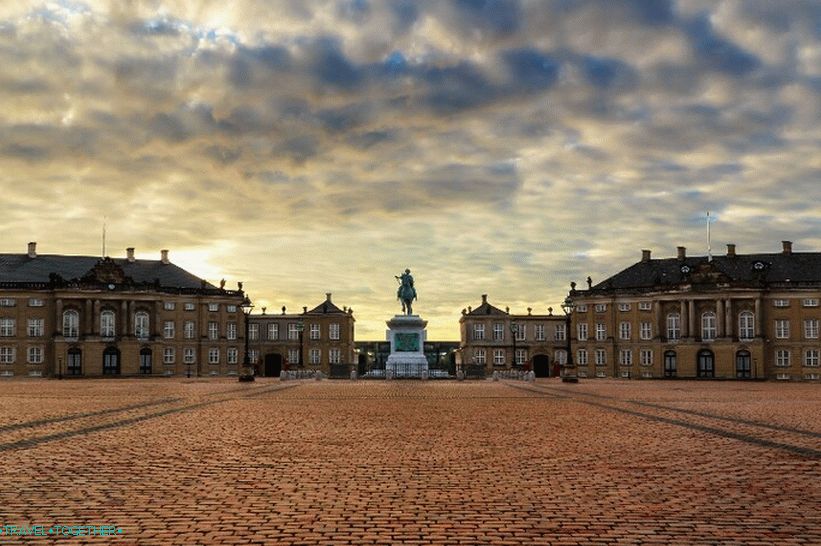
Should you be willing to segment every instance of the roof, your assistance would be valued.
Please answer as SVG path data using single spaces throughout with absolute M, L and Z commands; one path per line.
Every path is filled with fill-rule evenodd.
M 684 258 L 653 259 L 636 263 L 592 287 L 591 292 L 599 291 L 670 288 L 681 285 L 694 284 L 727 283 L 739 285 L 760 286 L 770 284 L 786 283 L 799 284 L 821 284 L 821 253 L 787 253 L 755 254 L 728 256 L 717 256 L 709 260 L 704 255 Z
M 510 314 L 488 303 L 487 299 L 487 295 L 482 295 L 482 303 L 478 308 L 473 309 L 466 314 L 470 316 L 483 315 L 502 315 L 506 316 Z
M 325 301 L 306 313 L 307 314 L 347 314 L 346 311 L 342 310 L 331 301 L 331 295 L 328 293 Z
M 126 259 L 108 258 L 104 261 L 99 257 L 88 256 L 44 255 L 38 254 L 34 259 L 25 254 L 0 254 L 0 282 L 9 283 L 49 283 L 52 279 L 52 274 L 56 274 L 66 280 L 81 279 L 91 274 L 96 267 L 104 263 L 112 264 L 121 269 L 124 276 L 129 278 L 135 283 L 154 283 L 159 280 L 160 286 L 167 287 L 198 289 L 203 288 L 214 289 L 214 286 L 206 282 L 204 287 L 202 279 L 171 263 L 164 263 L 159 260 L 144 260 L 140 259 L 130 262 Z

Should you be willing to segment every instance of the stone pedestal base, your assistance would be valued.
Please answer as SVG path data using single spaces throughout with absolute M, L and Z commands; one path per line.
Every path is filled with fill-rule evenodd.
M 426 379 L 428 375 L 428 363 L 424 353 L 424 343 L 426 339 L 426 333 L 425 328 L 428 323 L 417 315 L 395 315 L 387 324 L 389 328 L 385 335 L 391 346 L 391 353 L 386 362 L 386 377 L 391 378 L 421 378 Z

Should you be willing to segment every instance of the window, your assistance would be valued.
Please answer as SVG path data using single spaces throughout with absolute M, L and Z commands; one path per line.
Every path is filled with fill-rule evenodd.
M 195 363 L 195 348 L 184 348 L 183 353 L 183 362 L 186 364 L 191 364 Z
M 31 364 L 41 364 L 43 361 L 43 348 L 40 346 L 32 346 L 28 348 L 28 355 L 27 362 Z
M 16 300 L 11 298 L 0 298 L 0 307 L 15 307 L 16 305 Z
M 664 377 L 675 377 L 677 372 L 677 357 L 675 351 L 666 351 L 664 354 Z
M 209 348 L 208 355 L 208 361 L 210 365 L 219 364 L 220 358 L 220 353 L 218 348 Z
M 193 302 L 187 302 L 185 303 L 184 304 L 184 310 L 187 311 L 194 311 L 196 310 L 196 306 L 195 305 Z
M 817 298 L 807 298 L 802 300 L 802 306 L 805 307 L 819 307 L 819 299 Z
M 628 303 L 620 303 L 618 306 L 619 311 L 624 312 L 630 311 L 632 306 Z
M 588 363 L 588 354 L 586 349 L 578 349 L 577 352 L 577 363 L 580 365 L 587 365 Z
M 567 355 L 566 351 L 562 350 L 558 350 L 554 351 L 554 361 L 563 366 L 567 363 Z
M 82 351 L 77 348 L 72 348 L 68 350 L 67 357 L 67 366 L 66 370 L 68 375 L 82 375 Z
M 585 323 L 579 323 L 577 326 L 577 338 L 579 341 L 583 341 L 587 340 L 588 330 L 588 325 Z
M 606 325 L 603 323 L 596 323 L 596 340 L 601 341 L 606 340 L 607 336 L 606 329 Z
M 320 349 L 312 348 L 309 352 L 309 363 L 312 365 L 319 365 L 321 360 L 320 361 L 321 354 Z
M 474 324 L 473 335 L 473 340 L 484 340 L 485 328 L 485 324 Z
M 775 337 L 778 339 L 788 339 L 790 335 L 789 328 L 789 321 L 785 319 L 776 319 L 775 322 Z
M 545 336 L 545 328 L 544 324 L 536 324 L 534 327 L 534 331 L 535 339 L 538 341 L 543 341 L 546 339 Z
M 804 322 L 804 337 L 807 339 L 819 339 L 819 319 L 805 319 Z
M 235 347 L 229 347 L 227 350 L 227 364 L 238 364 L 238 349 Z
M 776 375 L 776 379 L 779 380 L 790 380 L 790 374 L 786 373 L 779 373 L 777 374 Z
M 341 364 L 341 350 L 337 348 L 333 348 L 329 350 L 329 364 Z
M 620 350 L 620 365 L 625 366 L 632 366 L 632 350 L 626 349 Z
M 257 363 L 259 360 L 259 352 L 256 350 L 250 349 L 248 353 L 249 357 L 249 362 L 253 364 L 253 363 Z
M 116 315 L 114 311 L 108 310 L 100 312 L 100 336 L 104 338 L 114 338 L 116 334 Z
M 790 303 L 789 300 L 785 299 L 777 299 L 773 300 L 773 307 L 783 308 L 788 307 L 789 307 Z
M 668 340 L 676 340 L 680 339 L 681 329 L 681 319 L 679 313 L 669 313 L 667 316 L 667 336 Z
M 527 349 L 517 349 L 515 355 L 515 365 L 520 366 L 524 364 L 527 359 Z
M 44 319 L 28 319 L 28 337 L 42 337 L 44 332 Z
M 578 304 L 576 308 L 576 312 L 581 313 L 583 313 L 587 311 L 587 305 L 585 304 Z
M 230 321 L 226 323 L 226 338 L 229 340 L 237 340 L 237 323 L 234 321 Z M 258 324 L 257 327 L 258 330 Z
M 640 362 L 641 366 L 647 367 L 653 365 L 653 349 L 640 349 Z
M 164 339 L 171 339 L 175 337 L 175 321 L 164 321 L 163 334 Z
M 175 310 L 175 302 L 173 302 L 166 301 L 163 305 L 164 310 L 171 311 Z
M 606 353 L 604 349 L 595 349 L 595 366 L 602 366 L 606 365 Z
M 494 362 L 493 362 L 496 366 L 505 364 L 505 351 L 502 349 L 494 349 Z
M 301 364 L 300 352 L 299 349 L 289 349 L 288 352 L 288 359 L 289 363 L 297 364 Z
M 736 378 L 743 379 L 748 379 L 752 377 L 751 355 L 749 351 L 741 350 L 736 353 Z
M 267 336 L 269 340 L 278 340 L 279 336 L 279 329 L 277 323 L 268 323 L 268 334 Z
M 640 339 L 644 340 L 648 340 L 652 339 L 652 323 L 648 322 L 640 322 Z
M 184 339 L 194 339 L 195 335 L 196 327 L 195 322 L 191 321 L 184 321 Z
M 79 334 L 79 313 L 75 310 L 68 310 L 63 312 L 63 336 L 67 338 L 77 338 Z M 0 335 L 2 335 L 2 323 L 0 320 Z
M 749 340 L 753 339 L 755 335 L 754 328 L 754 314 L 749 311 L 742 311 L 739 315 L 739 339 L 745 340 Z
M 819 349 L 807 349 L 804 354 L 804 366 L 811 367 L 819 367 Z
M 45 304 L 44 300 L 39 298 L 30 298 L 28 301 L 28 306 L 31 307 L 43 307 Z
M 208 321 L 208 339 L 213 340 L 217 340 L 219 337 L 219 323 L 215 321 Z M 250 337 L 250 327 L 249 329 L 249 339 Z M 249 325 L 252 326 L 257 326 L 255 325 Z
M 7 337 L 13 337 L 15 334 L 15 319 L 9 318 L 0 318 L 0 336 Z
M 475 363 L 481 365 L 485 365 L 486 361 L 486 353 L 485 349 L 476 349 L 475 351 L 474 360 L 475 358 Z
M 504 323 L 494 323 L 493 328 L 493 341 L 504 341 Z
M 340 339 L 340 323 L 331 323 L 329 326 L 329 338 L 336 341 Z
M 566 341 L 566 324 L 556 324 L 554 331 L 554 340 L 559 341 Z
M 629 340 L 631 337 L 631 322 L 622 321 L 619 326 L 619 335 L 620 339 L 625 340 Z
M 139 372 L 142 374 L 152 374 L 152 352 L 149 348 L 145 348 L 140 350 L 139 357 Z
M 299 335 L 300 331 L 298 323 L 288 323 L 288 340 L 295 340 L 299 339 Z
M 321 336 L 320 331 L 320 325 L 315 323 L 311 323 L 309 327 L 309 338 L 312 340 L 320 340 Z
M 697 377 L 714 377 L 715 363 L 715 358 L 712 351 L 704 349 L 698 352 L 697 357 Z
M 135 313 L 135 328 L 134 332 L 136 337 L 140 339 L 145 339 L 149 337 L 149 314 L 143 311 Z
M 517 341 L 526 341 L 526 333 L 527 329 L 526 324 L 515 324 L 515 337 Z
M 716 313 L 709 311 L 702 314 L 701 321 L 701 336 L 703 341 L 715 340 L 717 332 L 716 328 Z
M 174 364 L 175 358 L 176 353 L 174 347 L 165 347 L 163 353 L 163 364 Z
M 252 324 L 248 324 L 248 334 L 249 340 L 258 340 L 260 336 L 259 335 L 259 324 L 254 323 Z
M 641 311 L 650 311 L 652 308 L 652 303 L 647 301 L 643 302 L 639 302 L 638 305 L 638 309 Z
M 208 303 L 208 311 L 211 312 L 218 312 L 219 310 L 219 304 L 217 303 Z
M 776 367 L 790 367 L 790 351 L 788 350 L 781 349 L 776 351 Z
M 10 347 L 4 346 L 6 347 L 0 347 L 0 364 L 13 364 L 15 361 L 15 347 Z
M 102 370 L 104 375 L 120 375 L 120 351 L 113 347 L 108 347 L 103 352 L 103 368 Z
M 236 313 L 237 309 L 237 306 L 232 304 L 228 305 L 226 305 L 226 311 L 229 313 Z
M 605 304 L 596 304 L 595 307 L 595 312 L 600 313 L 605 312 L 607 307 L 607 305 Z

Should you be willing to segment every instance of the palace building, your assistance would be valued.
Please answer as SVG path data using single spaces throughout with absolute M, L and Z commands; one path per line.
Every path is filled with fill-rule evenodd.
M 129 248 L 125 258 L 36 254 L 36 243 L 31 242 L 25 254 L 0 254 L 0 376 L 235 375 L 243 350 L 244 315 L 239 307 L 245 297 L 242 289 L 232 290 L 214 286 L 170 262 L 167 250 L 162 250 L 159 260 L 136 259 L 133 248 Z
M 302 313 L 288 313 L 284 306 L 281 314 L 267 314 L 265 307 L 261 314 L 249 315 L 249 358 L 256 367 L 258 375 L 279 377 L 281 370 L 303 368 L 319 369 L 327 375 L 334 365 L 350 365 L 356 363 L 354 352 L 354 318 L 352 309 L 347 307 L 341 309 L 332 302 L 331 293 L 327 293 L 325 301 L 310 310 L 304 306 Z
M 561 368 L 566 363 L 566 317 L 562 315 L 553 315 L 552 308 L 548 308 L 548 314 L 532 314 L 532 308 L 528 308 L 527 314 L 511 314 L 509 308 L 502 310 L 490 304 L 485 293 L 480 306 L 463 309 L 460 321 L 460 358 L 462 366 L 482 367 L 487 371 L 511 369 L 532 369 L 538 377 L 558 376 Z
M 685 247 L 679 247 L 676 258 L 652 259 L 650 250 L 643 250 L 640 261 L 595 285 L 588 278 L 588 290 L 577 290 L 573 284 L 570 297 L 575 304 L 572 320 L 572 346 L 579 377 L 772 379 L 787 380 L 819 380 L 821 301 L 821 252 L 793 252 L 791 241 L 784 241 L 779 253 L 737 254 L 735 244 L 728 244 L 725 256 L 687 256 Z

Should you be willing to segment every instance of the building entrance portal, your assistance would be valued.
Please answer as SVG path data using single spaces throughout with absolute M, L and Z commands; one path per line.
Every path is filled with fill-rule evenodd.
M 550 377 L 551 373 L 549 358 L 547 355 L 540 354 L 533 357 L 533 370 L 536 377 Z
M 264 375 L 267 377 L 279 377 L 282 370 L 282 355 L 275 353 L 270 353 L 265 355 L 264 366 Z

